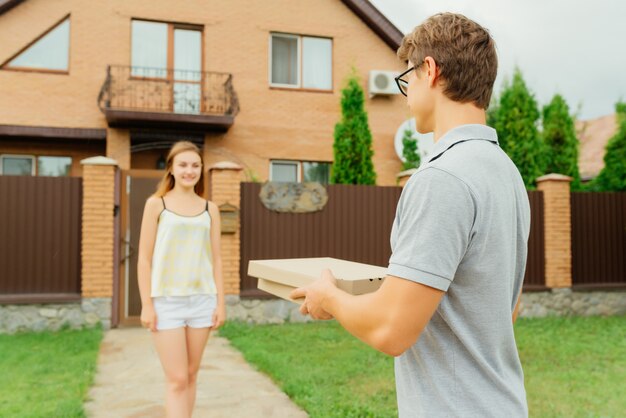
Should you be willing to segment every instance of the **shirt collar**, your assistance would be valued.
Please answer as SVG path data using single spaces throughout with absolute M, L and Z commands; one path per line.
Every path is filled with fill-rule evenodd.
M 445 152 L 450 148 L 460 142 L 471 140 L 485 140 L 493 143 L 497 145 L 498 141 L 496 130 L 488 126 L 480 124 L 468 124 L 456 127 L 445 133 L 435 144 L 429 158 L 429 162 L 440 157 Z

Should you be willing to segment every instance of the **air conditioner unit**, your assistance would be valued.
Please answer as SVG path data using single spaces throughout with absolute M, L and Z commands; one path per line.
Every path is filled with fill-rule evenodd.
M 372 70 L 369 75 L 369 96 L 372 97 L 376 95 L 392 95 L 400 93 L 394 79 L 398 74 L 392 71 L 388 71 Z

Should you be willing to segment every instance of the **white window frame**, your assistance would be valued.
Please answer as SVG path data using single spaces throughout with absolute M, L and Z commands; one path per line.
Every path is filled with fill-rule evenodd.
M 30 159 L 31 161 L 31 176 L 36 176 L 36 167 L 37 161 L 35 156 L 31 155 L 9 154 L 4 154 L 0 155 L 0 175 L 4 175 L 4 169 L 3 165 L 5 157 L 6 158 L 15 158 Z
M 297 181 L 298 183 L 302 182 L 302 164 L 300 161 L 294 160 L 270 160 L 270 178 L 269 176 L 270 181 L 274 181 L 273 178 L 273 165 L 274 163 L 295 165 L 297 168 Z
M 332 92 L 334 88 L 332 88 L 334 56 L 333 51 L 334 47 L 333 38 L 321 36 L 299 35 L 277 32 L 271 32 L 269 38 L 269 55 L 268 64 L 269 72 L 268 74 L 270 87 L 286 88 L 290 89 L 311 91 Z M 331 42 L 331 64 L 330 69 L 331 85 L 331 89 L 326 89 L 306 88 L 302 86 L 302 61 L 303 45 L 302 40 L 304 37 L 311 38 L 329 39 Z M 273 58 L 272 43 L 273 36 L 293 39 L 297 39 L 297 84 L 293 85 L 292 84 L 272 83 L 272 60 Z
M 270 86 L 275 87 L 287 88 L 294 89 L 300 89 L 302 84 L 301 79 L 301 63 L 302 45 L 301 36 L 297 35 L 280 33 L 270 33 L 269 42 L 269 82 Z M 272 41 L 274 36 L 279 37 L 293 39 L 297 39 L 297 83 L 294 85 L 290 84 L 274 83 L 272 81 L 272 64 L 273 58 Z

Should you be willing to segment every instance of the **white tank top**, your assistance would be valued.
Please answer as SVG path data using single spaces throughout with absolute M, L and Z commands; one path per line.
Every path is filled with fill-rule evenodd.
M 203 212 L 195 216 L 185 216 L 177 214 L 167 209 L 162 198 L 164 208 L 159 216 L 157 232 L 152 260 L 151 281 L 151 297 L 174 296 L 185 296 L 201 294 L 217 294 L 214 278 L 212 263 L 212 252 L 210 235 L 211 227 L 211 219 L 208 209 L 208 204 Z

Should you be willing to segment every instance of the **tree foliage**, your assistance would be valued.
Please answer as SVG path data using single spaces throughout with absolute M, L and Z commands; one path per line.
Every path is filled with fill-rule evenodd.
M 501 92 L 499 101 L 495 109 L 488 114 L 489 122 L 493 124 L 498 133 L 499 141 L 502 148 L 510 157 L 520 172 L 527 188 L 534 188 L 536 179 L 545 173 L 546 160 L 545 155 L 545 146 L 537 128 L 537 123 L 540 115 L 536 101 L 527 87 L 520 70 L 516 69 L 511 83 L 507 83 Z
M 616 105 L 616 112 L 618 128 L 617 131 L 607 144 L 604 159 L 604 167 L 596 179 L 593 181 L 592 188 L 598 191 L 626 191 L 626 102 L 618 102 Z
M 546 145 L 547 157 L 546 173 L 557 173 L 569 176 L 573 178 L 572 185 L 572 189 L 576 190 L 580 189 L 580 177 L 578 165 L 579 145 L 579 141 L 576 135 L 574 122 L 569 112 L 569 108 L 566 102 L 562 96 L 558 94 L 553 97 L 550 103 L 543 108 L 543 140 Z
M 374 170 L 372 159 L 373 154 L 372 145 L 372 136 L 368 124 L 368 117 L 364 107 L 365 98 L 363 90 L 354 71 L 347 81 L 347 85 L 343 88 L 341 102 L 342 120 L 335 125 L 333 150 L 334 154 L 334 160 L 331 178 L 331 183 L 338 184 L 361 184 L 372 185 L 376 183 L 376 174 Z
M 418 168 L 420 164 L 420 155 L 418 149 L 418 143 L 417 139 L 413 137 L 413 132 L 409 129 L 405 129 L 402 140 L 403 148 L 403 156 L 404 160 L 403 165 L 403 169 L 406 170 L 414 168 Z

